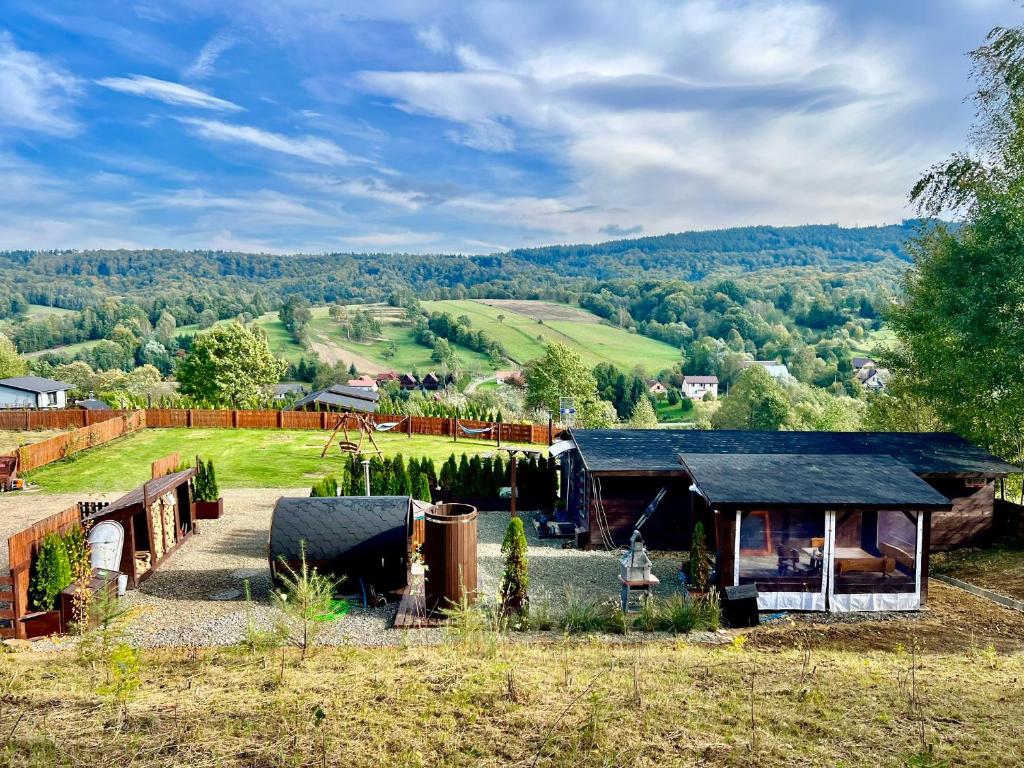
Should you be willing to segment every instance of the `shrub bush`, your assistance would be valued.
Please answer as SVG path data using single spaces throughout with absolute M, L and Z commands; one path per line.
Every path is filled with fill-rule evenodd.
M 43 540 L 36 558 L 30 583 L 30 591 L 33 607 L 43 612 L 55 609 L 56 598 L 64 588 L 71 584 L 73 576 L 66 546 L 62 537 L 56 533 L 50 533 Z
M 333 475 L 328 475 L 313 484 L 310 494 L 311 497 L 332 497 L 338 495 L 338 483 L 336 479 Z
M 196 501 L 213 502 L 221 498 L 212 460 L 203 461 L 201 458 L 197 458 L 196 474 L 193 480 L 193 491 Z
M 513 613 L 522 617 L 527 608 L 529 581 L 527 559 L 527 542 L 522 519 L 514 516 L 509 522 L 501 547 L 501 551 L 505 558 L 505 564 L 499 592 L 502 612 L 507 616 Z

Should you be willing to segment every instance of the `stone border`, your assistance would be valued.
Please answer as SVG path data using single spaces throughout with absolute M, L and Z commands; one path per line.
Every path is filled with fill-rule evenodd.
M 937 574 L 930 574 L 930 578 L 990 600 L 1010 609 L 1022 612 L 1024 612 L 1024 602 L 1013 599 L 984 588 L 971 584 L 949 576 Z

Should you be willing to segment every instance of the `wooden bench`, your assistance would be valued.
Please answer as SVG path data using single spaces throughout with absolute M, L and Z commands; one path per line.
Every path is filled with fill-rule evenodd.
M 837 575 L 841 577 L 848 573 L 879 573 L 885 576 L 894 572 L 895 568 L 895 559 L 890 557 L 856 557 L 837 560 Z

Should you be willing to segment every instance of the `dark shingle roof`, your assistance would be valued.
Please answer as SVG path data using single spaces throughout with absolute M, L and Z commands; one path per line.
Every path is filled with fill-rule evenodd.
M 377 402 L 376 393 L 371 393 L 364 390 L 355 390 L 361 393 L 376 395 L 372 398 L 352 395 L 335 392 L 334 389 L 347 390 L 353 389 L 348 387 L 338 386 L 312 393 L 300 399 L 292 406 L 292 410 L 299 410 L 309 405 L 317 403 L 326 406 L 368 413 L 376 412 Z
M 824 432 L 712 430 L 570 430 L 589 471 L 641 471 L 668 472 L 681 470 L 677 455 L 697 453 L 740 454 L 865 455 L 889 455 L 917 474 L 952 474 L 1001 475 L 1021 472 L 1019 468 L 994 457 L 955 434 L 939 433 Z
M 96 399 L 84 399 L 75 403 L 76 407 L 88 410 L 98 411 L 111 410 L 111 407 L 103 401 Z
M 950 502 L 902 464 L 888 456 L 845 455 L 737 454 L 683 454 L 680 459 L 695 484 L 712 505 L 759 506 L 806 506 L 902 509 L 950 509 Z
M 72 386 L 66 383 L 59 381 L 36 376 L 23 376 L 0 379 L 0 386 L 12 388 L 35 393 L 41 393 L 71 390 Z
M 405 582 L 405 561 L 411 500 L 409 496 L 380 496 L 376 497 L 282 497 L 276 504 L 270 529 L 270 558 L 275 564 L 280 556 L 291 562 L 300 561 L 300 542 L 305 541 L 307 562 L 333 565 L 331 570 L 355 578 L 362 576 L 386 590 L 401 585 Z

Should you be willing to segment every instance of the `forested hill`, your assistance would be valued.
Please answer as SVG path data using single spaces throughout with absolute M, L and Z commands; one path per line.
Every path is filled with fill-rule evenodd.
M 400 292 L 411 292 L 420 298 L 495 297 L 549 297 L 591 289 L 597 281 L 626 278 L 698 280 L 710 276 L 789 267 L 836 268 L 907 260 L 905 243 L 920 222 L 908 221 L 898 226 L 852 228 L 824 225 L 788 227 L 750 227 L 612 241 L 593 245 L 558 245 L 483 256 L 372 254 L 275 255 L 212 251 L 143 250 L 11 251 L 0 253 L 0 294 L 16 293 L 37 304 L 80 309 L 108 295 L 152 297 L 154 290 L 168 297 L 195 293 L 251 292 L 260 288 L 272 303 L 286 295 L 300 294 L 313 303 L 381 300 Z
M 758 226 L 706 231 L 697 231 L 612 241 L 596 244 L 558 245 L 510 251 L 507 255 L 538 266 L 549 267 L 568 275 L 584 274 L 603 279 L 626 277 L 642 272 L 656 271 L 666 277 L 697 280 L 730 268 L 744 272 L 788 266 L 836 267 L 840 265 L 882 261 L 892 257 L 907 261 L 906 242 L 923 223 L 919 220 L 908 220 L 899 225 L 873 227 L 843 228 L 836 225 L 809 225 L 789 227 Z

